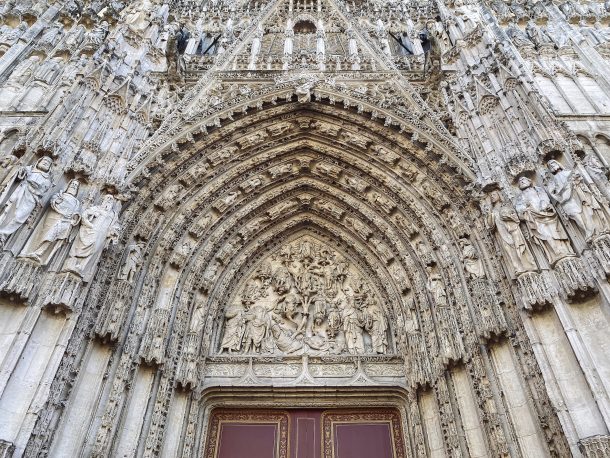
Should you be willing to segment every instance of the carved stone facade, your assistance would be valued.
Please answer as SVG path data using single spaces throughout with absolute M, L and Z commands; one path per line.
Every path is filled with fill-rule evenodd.
M 610 293 L 610 6 L 602 1 L 472 0 L 331 0 L 73 1 L 6 0 L 0 7 L 0 456 L 203 456 L 213 408 L 280 409 L 391 408 L 406 456 L 610 456 L 610 360 L 608 325 Z

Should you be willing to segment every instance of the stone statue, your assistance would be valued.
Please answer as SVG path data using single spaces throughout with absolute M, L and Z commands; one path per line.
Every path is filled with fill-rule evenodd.
M 365 352 L 362 328 L 364 324 L 362 313 L 355 307 L 353 294 L 346 293 L 346 298 L 343 302 L 343 308 L 341 311 L 341 317 L 345 339 L 348 351 L 352 354 L 361 354 Z
M 2 25 L 0 28 L 0 43 L 8 45 L 12 45 L 24 34 L 28 27 L 27 22 L 22 22 L 15 28 L 11 27 L 7 25 Z
M 254 34 L 254 35 L 251 47 L 250 61 L 248 69 L 251 70 L 256 70 L 256 63 L 261 50 L 263 36 L 264 34 L 262 26 L 259 24 Z
M 144 246 L 142 242 L 136 242 L 129 245 L 128 252 L 124 263 L 119 274 L 118 278 L 126 281 L 130 283 L 133 281 L 136 272 L 139 267 L 142 263 L 143 259 L 143 255 L 142 253 Z
M 35 74 L 35 79 L 43 82 L 51 86 L 55 81 L 57 77 L 61 74 L 64 61 L 63 57 L 54 57 L 49 59 L 42 63 L 38 69 Z
M 262 305 L 256 303 L 250 307 L 245 314 L 246 321 L 244 338 L 245 340 L 244 349 L 245 353 L 253 352 L 260 353 L 268 349 L 265 342 L 269 335 L 270 325 L 270 318 L 268 310 Z
M 528 178 L 523 176 L 518 179 L 518 184 L 521 194 L 516 198 L 515 207 L 522 221 L 524 221 L 531 234 L 534 241 L 542 248 L 548 259 L 552 266 L 559 260 L 568 256 L 575 256 L 565 231 L 561 225 L 555 209 L 552 205 L 546 192 L 543 188 L 533 186 L 532 181 Z
M 282 326 L 277 318 L 273 317 L 271 328 L 271 334 L 278 349 L 286 354 L 291 354 L 303 349 L 304 345 L 302 340 L 296 339 L 294 334 Z
M 601 162 L 595 154 L 592 152 L 584 156 L 583 165 L 593 181 L 597 186 L 600 191 L 606 198 L 610 200 L 610 183 L 606 174 L 606 167 Z
M 50 207 L 43 220 L 38 226 L 30 238 L 29 241 L 22 251 L 21 256 L 32 259 L 43 265 L 48 264 L 57 251 L 69 237 L 71 231 L 80 221 L 80 202 L 77 197 L 80 186 L 80 182 L 74 179 L 69 182 L 65 191 L 61 191 L 52 197 L 50 203 Z
M 473 30 L 482 21 L 480 11 L 479 13 L 477 5 L 464 4 L 463 0 L 454 0 L 454 6 L 456 15 L 462 19 L 464 26 L 463 32 L 467 33 Z
M 15 86 L 20 87 L 24 85 L 29 79 L 31 77 L 36 66 L 40 60 L 39 56 L 34 55 L 20 62 L 14 69 L 10 75 L 7 81 L 7 85 Z
M 64 271 L 72 272 L 87 281 L 91 279 L 94 273 L 99 256 L 109 241 L 115 239 L 118 231 L 117 220 L 118 216 L 114 209 L 114 197 L 108 194 L 103 197 L 101 203 L 90 207 L 83 212 L 81 220 L 78 234 L 70 250 L 69 255 L 64 266 Z
M 380 354 L 386 353 L 387 349 L 387 324 L 385 316 L 382 310 L 376 300 L 373 300 L 368 306 L 365 313 L 366 329 L 371 336 L 373 352 Z
M 387 56 L 391 56 L 391 50 L 385 26 L 382 20 L 378 19 L 376 23 L 376 34 L 381 46 L 383 53 Z
M 464 264 L 464 268 L 467 273 L 472 277 L 477 278 L 481 278 L 485 276 L 484 266 L 476 250 L 472 244 L 466 239 L 460 239 L 459 243 L 462 250 L 462 260 Z
M 14 182 L 20 169 L 17 165 L 19 158 L 13 154 L 9 154 L 0 160 L 0 202 L 4 201 Z
M 531 49 L 534 45 L 532 41 L 528 37 L 516 24 L 514 24 L 508 27 L 506 32 L 509 37 L 512 41 L 515 46 L 519 48 L 530 47 Z
M 515 209 L 509 204 L 504 204 L 502 197 L 499 191 L 495 190 L 490 194 L 491 208 L 487 213 L 486 220 L 488 227 L 494 229 L 502 251 L 506 259 L 510 264 L 515 274 L 519 274 L 524 272 L 535 271 L 537 268 L 533 255 L 528 246 L 520 227 L 520 222 L 519 217 Z
M 348 52 L 349 56 L 357 57 L 359 52 L 358 50 L 358 46 L 355 33 L 352 29 L 348 29 L 346 33 L 347 33 L 348 39 Z
M 320 19 L 317 24 L 316 37 L 316 54 L 319 56 L 325 56 L 325 40 L 326 38 L 323 21 Z
M 225 312 L 225 325 L 223 338 L 220 347 L 221 352 L 225 350 L 229 353 L 236 352 L 241 350 L 243 340 L 246 327 L 244 313 L 245 313 L 244 308 L 241 304 L 237 303 L 229 306 Z
M 4 244 L 7 238 L 19 229 L 29 217 L 36 207 L 40 205 L 43 198 L 52 185 L 50 171 L 52 159 L 46 156 L 38 160 L 34 167 L 30 166 L 21 168 L 17 174 L 17 179 L 21 181 L 9 197 L 0 216 L 0 243 Z
M 531 41 L 538 47 L 546 45 L 553 44 L 553 42 L 544 29 L 539 28 L 533 21 L 529 21 L 526 27 L 526 31 Z
M 101 46 L 105 39 L 109 31 L 109 25 L 107 21 L 102 21 L 98 26 L 94 27 L 91 31 L 86 34 L 83 46 L 83 48 L 88 50 L 95 51 Z
M 132 31 L 140 33 L 146 30 L 150 24 L 150 15 L 155 5 L 149 0 L 142 0 L 141 2 L 137 2 L 129 6 L 124 16 L 123 21 Z
M 547 186 L 549 194 L 563 209 L 565 213 L 570 219 L 574 221 L 579 228 L 584 234 L 587 240 L 608 230 L 608 222 L 601 205 L 584 181 L 582 176 L 575 170 L 566 170 L 557 160 L 550 160 L 547 164 L 549 170 L 552 176 Z
M 283 52 L 284 56 L 292 56 L 293 52 L 293 48 L 294 32 L 292 19 L 288 19 L 285 31 L 285 35 L 284 46 Z
M 426 269 L 428 276 L 428 281 L 426 287 L 432 296 L 434 300 L 434 304 L 439 307 L 448 305 L 448 301 L 444 283 L 440 274 L 440 273 L 433 271 L 432 267 L 428 266 Z

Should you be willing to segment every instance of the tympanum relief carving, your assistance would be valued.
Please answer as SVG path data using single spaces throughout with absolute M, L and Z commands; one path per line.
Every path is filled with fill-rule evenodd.
M 291 355 L 298 354 L 385 354 L 391 352 L 388 318 L 379 296 L 363 274 L 343 255 L 312 237 L 306 236 L 287 244 L 264 260 L 244 279 L 242 287 L 225 309 L 222 334 L 217 348 L 220 353 Z

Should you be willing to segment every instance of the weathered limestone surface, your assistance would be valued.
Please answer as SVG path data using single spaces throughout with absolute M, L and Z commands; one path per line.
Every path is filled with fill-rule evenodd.
M 610 5 L 604 1 L 472 0 L 200 0 L 71 1 L 9 0 L 0 5 L 0 457 L 43 456 L 201 456 L 211 411 L 215 406 L 264 407 L 398 407 L 408 456 L 487 457 L 610 456 L 610 180 Z

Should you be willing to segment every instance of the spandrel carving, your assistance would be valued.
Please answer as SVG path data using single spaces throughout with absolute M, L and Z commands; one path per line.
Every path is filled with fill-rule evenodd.
M 303 237 L 283 247 L 261 263 L 247 279 L 238 295 L 224 313 L 224 325 L 219 346 L 219 352 L 254 354 L 384 354 L 390 351 L 389 337 L 389 323 L 381 301 L 369 283 L 344 256 L 309 237 Z

